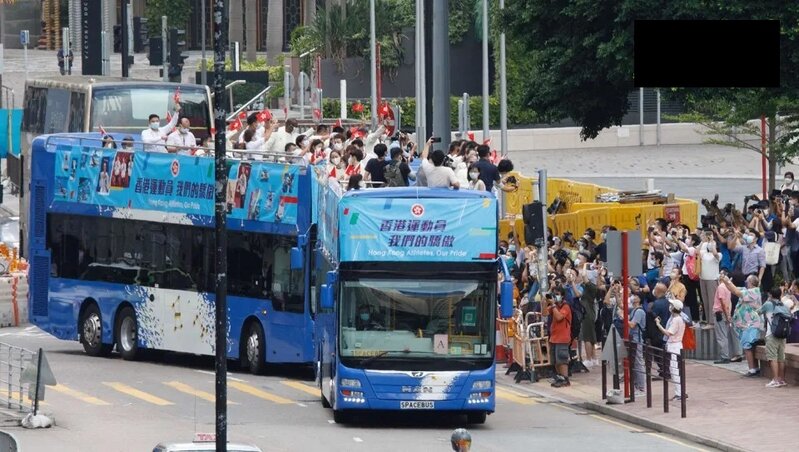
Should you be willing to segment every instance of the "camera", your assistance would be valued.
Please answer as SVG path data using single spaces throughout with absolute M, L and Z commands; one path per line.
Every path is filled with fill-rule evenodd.
M 433 137 L 430 139 L 431 143 L 439 143 L 443 140 L 439 137 Z
M 517 184 L 517 178 L 516 180 L 515 176 L 511 175 L 506 179 L 507 183 L 512 184 Z

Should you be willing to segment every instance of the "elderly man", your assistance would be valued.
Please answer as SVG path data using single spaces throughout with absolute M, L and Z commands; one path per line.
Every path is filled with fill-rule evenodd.
M 740 298 L 733 315 L 733 323 L 749 367 L 748 377 L 758 377 L 761 371 L 757 366 L 754 354 L 754 347 L 760 336 L 760 332 L 763 327 L 761 317 L 759 312 L 762 304 L 762 298 L 760 290 L 758 277 L 751 275 L 747 277 L 744 288 L 739 288 L 735 286 L 729 277 L 725 275 L 720 281 L 728 288 L 731 293 Z

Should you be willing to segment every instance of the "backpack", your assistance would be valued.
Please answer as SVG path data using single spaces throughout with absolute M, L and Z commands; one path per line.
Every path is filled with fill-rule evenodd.
M 768 242 L 764 244 L 765 257 L 765 261 L 767 265 L 775 265 L 779 262 L 780 252 L 780 244 L 776 242 Z
M 770 327 L 772 336 L 778 339 L 786 339 L 790 336 L 792 327 L 792 317 L 781 313 L 774 313 L 770 322 Z M 775 302 L 774 306 L 782 306 L 782 302 Z
M 646 325 L 644 331 L 644 336 L 650 345 L 655 346 L 660 345 L 663 341 L 663 335 L 657 327 L 656 320 L 656 316 L 651 310 L 646 312 Z
M 687 275 L 690 279 L 694 281 L 699 281 L 700 264 L 701 265 L 697 259 L 696 255 L 691 256 L 690 254 L 685 257 L 686 261 L 686 267 Z
M 572 313 L 572 320 L 570 324 L 571 336 L 572 340 L 579 338 L 581 329 L 581 325 L 583 320 L 585 316 L 585 310 L 581 303 L 579 298 L 575 298 L 572 302 L 568 303 Z
M 386 183 L 386 187 L 401 187 L 405 186 L 404 178 L 402 176 L 400 168 L 400 164 L 395 162 L 391 162 L 385 167 L 384 172 L 384 176 Z

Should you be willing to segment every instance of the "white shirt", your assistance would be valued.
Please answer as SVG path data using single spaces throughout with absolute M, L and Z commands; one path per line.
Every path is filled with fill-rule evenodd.
M 449 188 L 452 184 L 457 182 L 457 179 L 452 168 L 443 165 L 438 167 L 427 160 L 423 160 L 422 165 L 427 183 L 427 187 Z
M 708 247 L 709 243 L 705 242 L 700 245 L 700 253 L 702 261 L 700 272 L 700 280 L 711 280 L 713 281 L 718 280 L 719 274 L 720 254 L 718 258 L 712 253 L 708 251 Z
M 142 131 L 141 136 L 141 140 L 144 144 L 143 149 L 147 152 L 159 152 L 163 153 L 167 152 L 165 147 L 163 146 L 165 143 L 162 137 L 165 136 L 175 128 L 179 118 L 178 112 L 175 112 L 172 116 L 170 122 L 156 130 L 149 128 Z
M 196 139 L 193 134 L 189 131 L 183 135 L 179 130 L 176 130 L 167 136 L 166 145 L 168 147 L 177 147 L 177 154 L 184 155 L 191 155 L 191 148 L 196 147 Z
M 285 131 L 285 126 L 282 126 L 272 133 L 270 137 L 266 142 L 265 147 L 267 151 L 279 153 L 285 152 L 285 146 L 289 143 L 295 143 L 297 138 L 300 136 L 300 132 L 295 128 L 293 132 L 290 133 Z M 309 129 L 306 134 L 313 133 L 313 129 Z

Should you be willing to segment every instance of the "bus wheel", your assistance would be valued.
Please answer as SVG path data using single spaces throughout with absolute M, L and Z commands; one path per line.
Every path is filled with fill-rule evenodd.
M 245 348 L 246 354 L 246 358 L 250 373 L 257 375 L 263 373 L 265 366 L 265 336 L 261 325 L 257 322 L 252 322 L 249 327 L 246 339 L 246 344 Z
M 471 412 L 467 413 L 467 424 L 485 424 L 487 416 L 487 412 L 483 411 L 481 412 Z
M 137 322 L 134 310 L 130 307 L 124 307 L 119 312 L 117 316 L 116 327 L 116 340 L 119 352 L 124 360 L 133 360 L 137 357 L 138 349 Z
M 112 345 L 102 343 L 102 323 L 100 309 L 93 303 L 86 308 L 81 317 L 80 324 L 80 340 L 86 353 L 90 356 L 108 356 L 112 349 Z

